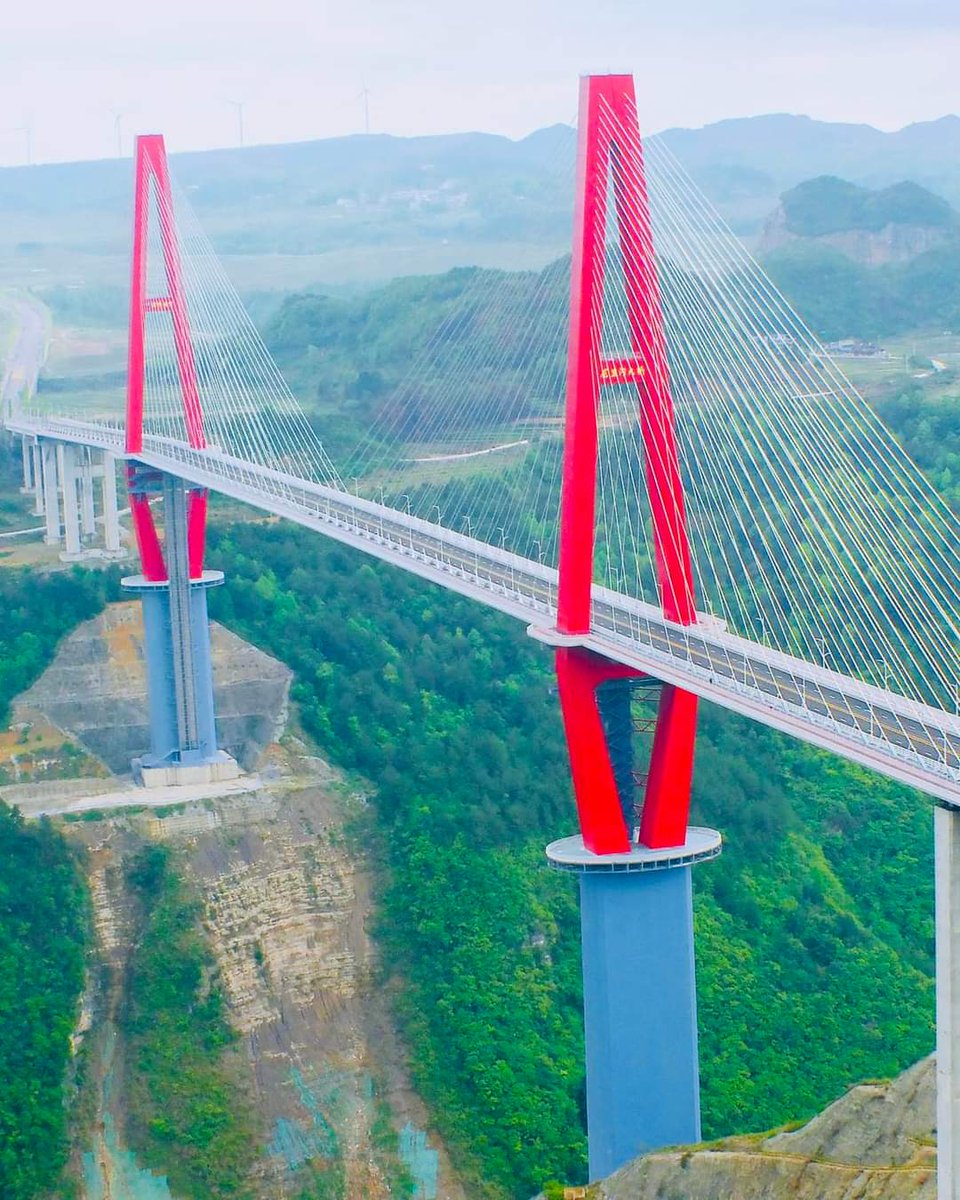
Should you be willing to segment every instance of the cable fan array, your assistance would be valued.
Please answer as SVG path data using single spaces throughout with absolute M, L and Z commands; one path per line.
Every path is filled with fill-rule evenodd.
M 166 296 L 168 291 L 161 243 L 166 239 L 178 249 L 207 445 L 227 459 L 264 466 L 276 472 L 339 487 L 338 475 L 319 439 L 279 371 L 182 192 L 173 190 L 175 228 L 170 228 L 162 206 L 157 204 L 152 186 L 147 285 L 147 297 Z M 144 433 L 147 450 L 154 438 L 166 445 L 187 443 L 174 324 L 164 307 L 146 312 Z
M 646 172 L 628 156 L 613 154 L 604 254 L 597 261 L 594 362 L 600 391 L 595 582 L 655 605 L 659 603 L 639 408 L 644 384 L 600 377 L 601 363 L 634 357 L 656 364 L 660 350 L 631 316 L 630 294 L 652 278 L 627 278 L 624 236 L 640 242 L 647 273 L 655 255 L 698 609 L 723 620 L 733 634 L 949 710 L 955 708 L 960 646 L 956 593 L 958 523 L 658 138 L 645 143 Z M 210 459 L 265 467 L 278 490 L 304 479 L 343 491 L 342 479 L 367 498 L 542 563 L 555 564 L 563 453 L 569 260 L 533 272 L 462 270 L 443 279 L 443 316 L 411 347 L 409 371 L 387 389 L 360 445 L 336 467 L 278 371 L 181 192 L 174 192 L 175 230 L 151 196 L 148 296 L 166 296 L 162 241 L 178 247 Z M 145 444 L 188 449 L 173 322 L 161 303 L 147 313 Z M 652 234 L 629 205 L 617 220 L 616 191 L 644 188 L 649 192 Z M 552 169 L 559 188 L 573 192 L 573 165 L 558 153 Z M 602 131 L 616 146 L 623 116 L 601 110 Z
M 960 527 L 952 514 L 749 255 L 703 199 L 661 141 L 655 140 L 649 154 L 655 185 L 654 229 L 661 261 L 668 343 L 697 585 L 703 603 L 724 617 L 732 631 L 860 679 L 953 709 L 960 664 L 956 564 Z
M 646 142 L 646 174 L 698 608 L 723 620 L 731 633 L 922 701 L 954 709 L 960 659 L 955 564 L 960 541 L 956 519 L 698 190 L 660 138 Z M 365 478 L 370 494 L 434 522 L 554 564 L 562 455 L 568 263 L 519 277 L 480 272 L 422 350 L 343 473 Z M 595 581 L 656 605 L 658 597 L 636 384 L 601 380 Z M 646 229 L 618 225 L 611 185 L 605 260 L 597 266 L 601 311 L 595 312 L 594 364 L 635 355 L 652 362 L 657 347 L 638 343 L 628 304 L 622 237 L 629 233 L 652 251 Z M 614 168 L 626 188 L 643 188 L 644 181 L 626 158 L 614 156 Z M 479 393 L 504 379 L 494 420 L 484 415 Z M 619 116 L 605 109 L 603 132 L 617 142 Z M 493 322 L 500 315 L 501 340 L 473 336 Z M 443 379 L 442 390 L 426 388 L 429 378 Z

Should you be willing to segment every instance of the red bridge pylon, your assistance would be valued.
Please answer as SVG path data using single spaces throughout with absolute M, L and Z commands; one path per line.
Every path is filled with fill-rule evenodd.
M 632 382 L 636 387 L 660 599 L 665 618 L 685 626 L 696 622 L 692 568 L 678 459 L 670 378 L 632 76 L 595 76 L 582 79 L 571 283 L 566 428 L 560 525 L 558 632 L 567 636 L 590 632 L 595 530 L 599 410 L 602 388 Z M 556 669 L 582 835 L 587 849 L 598 855 L 628 852 L 632 839 L 615 780 L 595 690 L 601 683 L 637 673 L 579 647 L 560 647 L 556 653 Z M 655 850 L 684 844 L 687 829 L 697 713 L 697 696 L 664 683 L 661 694 L 639 825 L 639 843 Z M 610 268 L 607 250 L 608 205 L 611 193 L 620 249 L 631 345 L 631 357 L 604 357 L 604 294 Z
M 632 77 L 608 76 L 582 79 L 578 174 L 572 267 L 566 437 L 561 514 L 557 629 L 542 636 L 556 645 L 556 668 L 582 836 L 553 841 L 545 851 L 553 867 L 579 875 L 584 1007 L 589 1178 L 599 1180 L 638 1154 L 663 1146 L 696 1143 L 701 1137 L 691 867 L 720 854 L 721 836 L 713 830 L 688 828 L 697 707 L 695 695 L 661 683 L 635 846 L 631 840 L 636 817 L 632 755 L 631 679 L 640 673 L 608 660 L 577 644 L 590 631 L 601 397 L 604 387 L 635 387 L 660 601 L 667 620 L 686 626 L 696 623 L 693 581 L 663 323 Z M 626 305 L 629 351 L 620 346 L 615 357 L 604 348 L 605 291 L 615 285 Z M 607 242 L 608 216 L 617 224 L 618 254 L 610 255 Z M 614 262 L 623 278 L 612 278 Z
M 134 773 L 146 787 L 235 777 L 238 763 L 218 748 L 206 590 L 223 582 L 223 574 L 203 569 L 207 492 L 143 462 L 148 320 L 169 321 L 175 361 L 175 382 L 160 375 L 165 422 L 180 404 L 187 443 L 194 451 L 206 448 L 199 379 L 192 340 L 169 173 L 163 139 L 157 134 L 137 138 L 129 332 L 126 426 L 127 477 L 132 520 L 144 573 L 122 580 L 125 589 L 142 597 L 150 718 L 150 751 L 133 762 Z M 158 233 L 163 284 L 154 292 L 149 260 L 152 228 Z M 159 536 L 150 502 L 163 496 L 163 543 Z
M 134 216 L 129 327 L 126 425 L 126 450 L 129 456 L 143 452 L 146 328 L 147 313 L 168 312 L 171 318 L 180 394 L 188 443 L 194 449 L 204 449 L 206 443 L 196 364 L 191 337 L 169 173 L 163 136 L 142 135 L 136 139 Z M 129 466 L 128 475 L 132 519 L 145 577 L 154 583 L 168 579 L 168 571 L 150 507 L 148 477 L 140 468 Z M 207 491 L 194 488 L 188 492 L 188 537 L 190 578 L 200 577 L 203 570 Z M 151 216 L 157 221 L 164 268 L 165 288 L 161 294 L 148 296 L 148 256 Z

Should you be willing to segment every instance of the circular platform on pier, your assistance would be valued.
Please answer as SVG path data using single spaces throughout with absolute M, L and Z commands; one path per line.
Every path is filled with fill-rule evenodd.
M 170 584 L 169 580 L 156 581 L 148 580 L 143 574 L 121 578 L 121 586 L 124 590 L 143 593 L 164 591 L 169 589 Z M 189 582 L 191 588 L 203 588 L 217 586 L 224 582 L 224 573 L 220 571 L 205 570 L 200 577 L 191 578 Z
M 718 831 L 703 827 L 690 827 L 687 831 L 687 839 L 683 845 L 653 850 L 643 846 L 635 846 L 627 853 L 597 855 L 587 849 L 581 836 L 573 836 L 550 843 L 545 852 L 550 864 L 554 869 L 579 873 L 625 873 L 661 870 L 691 865 L 718 857 L 722 849 L 722 838 Z

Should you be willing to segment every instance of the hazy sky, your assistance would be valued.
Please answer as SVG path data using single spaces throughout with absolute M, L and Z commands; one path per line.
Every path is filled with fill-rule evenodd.
M 0 0 L 0 165 L 25 162 L 29 125 L 34 161 L 100 157 L 116 154 L 115 112 L 120 112 L 125 153 L 134 132 L 163 131 L 173 151 L 238 143 L 237 111 L 228 101 L 243 101 L 247 144 L 363 132 L 362 86 L 369 88 L 371 131 L 408 134 L 480 129 L 519 136 L 545 124 L 573 119 L 580 72 L 634 71 L 643 124 L 647 131 L 772 111 L 798 112 L 825 119 L 867 122 L 886 129 L 960 110 L 960 0 L 413 0 L 124 0 Z

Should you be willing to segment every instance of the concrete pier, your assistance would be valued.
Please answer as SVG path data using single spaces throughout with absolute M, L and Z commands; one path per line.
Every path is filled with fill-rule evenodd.
M 22 447 L 24 479 L 30 479 L 31 487 L 22 489 L 34 495 L 34 515 L 45 517 L 45 544 L 63 546 L 60 558 L 65 561 L 126 557 L 127 552 L 122 542 L 119 514 L 115 456 L 110 453 L 43 438 L 24 438 Z
M 101 484 L 102 505 L 104 529 L 104 549 L 109 556 L 118 556 L 123 553 L 120 537 L 116 475 L 116 461 L 114 456 L 105 450 L 103 456 Z
M 31 440 L 27 437 L 21 438 L 22 470 L 23 481 L 20 493 L 27 494 L 35 493 L 36 483 L 34 477 L 34 464 Z
M 937 1033 L 936 1052 L 937 1098 L 937 1200 L 960 1200 L 960 811 L 938 805 L 935 810 L 936 1001 Z
M 94 481 L 96 468 L 93 461 L 94 452 L 88 448 L 78 450 L 79 462 L 79 471 L 80 525 L 81 537 L 84 543 L 89 543 L 95 538 L 96 532 Z
M 63 517 L 64 550 L 61 557 L 67 561 L 79 559 L 82 550 L 81 533 L 80 508 L 78 494 L 78 483 L 77 460 L 79 452 L 78 448 L 71 444 L 58 443 L 57 448 L 57 463 L 61 486 Z
M 715 830 L 690 828 L 684 846 L 656 851 L 639 846 L 624 854 L 597 856 L 586 849 L 580 836 L 552 843 L 545 851 L 552 867 L 580 875 L 589 1171 L 590 1181 L 600 1180 L 638 1155 L 663 1146 L 694 1143 L 700 1140 L 699 1068 L 694 953 L 691 866 L 718 856 L 722 840 Z
M 139 576 L 122 579 L 123 589 L 140 595 L 143 606 L 151 740 L 150 751 L 134 763 L 134 773 L 146 787 L 233 777 L 239 772 L 235 761 L 217 748 L 206 590 L 223 582 L 222 572 L 205 571 L 200 578 L 189 581 L 186 600 L 187 611 L 174 617 L 169 580 L 157 584 Z
M 33 515 L 38 516 L 44 515 L 44 498 L 42 474 L 42 452 L 39 440 L 34 439 L 30 447 L 31 451 L 34 500 Z
M 167 474 L 163 478 L 164 516 L 164 557 L 168 578 L 161 581 L 148 580 L 143 575 L 122 579 L 124 589 L 142 596 L 151 739 L 150 752 L 133 763 L 134 775 L 147 787 L 233 778 L 240 772 L 236 760 L 217 748 L 207 595 L 208 589 L 223 582 L 222 572 L 205 571 L 198 577 L 190 578 L 187 530 L 187 495 L 183 482 Z

